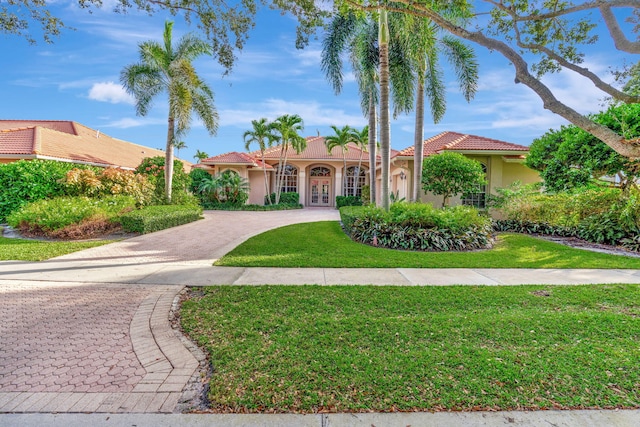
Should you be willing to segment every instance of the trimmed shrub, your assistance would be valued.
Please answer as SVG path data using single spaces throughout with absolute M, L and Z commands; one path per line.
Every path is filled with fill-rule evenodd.
M 87 169 L 81 169 L 75 168 L 65 174 L 67 175 L 61 181 L 66 187 L 66 194 L 73 196 L 99 197 L 107 195 L 125 195 L 132 196 L 135 200 L 138 207 L 145 205 L 151 202 L 155 189 L 146 176 L 118 168 L 109 167 L 105 169 L 96 171 Z
M 248 204 L 236 206 L 220 204 L 209 208 L 205 207 L 205 209 L 217 210 L 234 211 L 266 211 L 289 210 L 302 209 L 303 205 L 299 204 L 295 205 L 291 204 L 266 205 Z
M 165 191 L 165 180 L 164 176 L 165 158 L 162 156 L 145 158 L 136 169 L 136 173 L 145 175 L 154 186 L 155 190 L 150 204 L 161 205 L 166 204 Z M 191 180 L 190 176 L 184 171 L 184 165 L 180 160 L 174 159 L 174 168 L 172 180 L 172 194 L 171 205 L 180 205 L 188 203 Z
M 617 188 L 591 188 L 575 193 L 541 194 L 514 194 L 511 198 L 503 200 L 499 209 L 507 219 L 494 221 L 494 230 L 499 231 L 510 231 L 533 234 L 543 234 L 565 236 L 575 236 L 591 242 L 616 245 L 620 243 L 633 250 L 637 247 L 635 237 L 640 231 L 640 192 L 631 189 L 627 195 Z
M 292 205 L 296 206 L 299 205 L 299 194 L 296 192 L 290 192 L 286 193 L 280 193 L 280 205 Z M 270 196 L 271 204 L 275 204 L 276 196 L 274 192 Z M 269 200 L 265 195 L 265 205 L 269 204 Z
M 69 226 L 89 221 L 96 221 L 117 222 L 117 217 L 124 212 L 135 208 L 135 200 L 130 196 L 109 196 L 99 199 L 93 199 L 85 197 L 69 197 L 65 196 L 47 200 L 41 200 L 26 205 L 8 216 L 8 224 L 26 234 L 39 234 L 50 235 L 51 233 Z
M 359 196 L 336 196 L 336 208 L 339 209 L 344 206 L 361 206 L 364 204 Z
M 150 206 L 122 215 L 119 220 L 124 230 L 129 232 L 144 233 L 142 234 L 158 231 L 180 225 L 195 221 L 202 218 L 202 208 L 191 206 L 169 205 Z
M 65 174 L 74 168 L 92 170 L 99 170 L 99 168 L 78 165 L 71 163 L 47 160 L 20 160 L 15 162 L 0 165 L 0 211 L 0 222 L 5 221 L 8 215 L 30 202 L 65 195 L 67 188 L 59 181 L 65 178 Z
M 359 242 L 392 249 L 432 251 L 456 251 L 478 249 L 490 247 L 492 243 L 492 235 L 491 220 L 487 217 L 481 216 L 476 209 L 466 206 L 457 206 L 452 208 L 436 209 L 430 205 L 415 203 L 395 203 L 388 212 L 376 207 L 349 208 L 344 207 L 340 211 L 346 233 L 354 240 Z

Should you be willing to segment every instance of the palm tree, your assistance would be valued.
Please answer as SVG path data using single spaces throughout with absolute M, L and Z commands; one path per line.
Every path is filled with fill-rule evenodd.
M 369 142 L 369 127 L 365 126 L 361 131 L 357 131 L 356 129 L 352 129 L 352 140 L 360 150 L 360 155 L 358 165 L 357 172 L 354 185 L 353 196 L 357 196 L 357 191 L 359 187 L 360 177 L 360 173 L 362 165 L 362 156 L 364 151 L 367 151 L 367 147 Z M 375 168 L 375 162 L 373 167 Z
M 333 125 L 331 127 L 335 133 L 335 135 L 325 137 L 325 144 L 330 155 L 334 147 L 341 147 L 343 161 L 342 184 L 342 194 L 346 196 L 347 195 L 346 184 L 347 184 L 346 177 L 347 170 L 346 161 L 346 154 L 348 151 L 348 144 L 353 140 L 352 128 L 347 125 L 340 129 Z
M 380 56 L 378 38 L 378 22 L 368 17 L 357 16 L 351 13 L 337 15 L 330 23 L 323 42 L 321 67 L 337 94 L 341 92 L 343 77 L 342 53 L 348 51 L 352 69 L 358 83 L 363 114 L 369 118 L 369 134 L 370 196 L 374 204 L 376 199 L 376 175 L 377 149 L 376 132 L 377 127 L 376 106 L 379 101 L 379 89 L 378 91 Z M 393 47 L 402 45 L 398 44 L 392 46 L 389 52 L 389 73 L 391 77 L 391 92 L 394 102 L 394 115 L 411 110 L 413 102 L 413 80 L 409 58 L 403 49 Z M 400 14 L 391 14 L 392 21 L 404 19 Z
M 379 34 L 378 41 L 379 45 L 380 67 L 380 129 L 381 173 L 381 196 L 382 208 L 387 211 L 390 209 L 389 185 L 390 165 L 390 133 L 389 100 L 389 37 L 388 12 L 382 8 L 379 11 Z
M 272 124 L 270 124 L 266 118 L 262 118 L 259 120 L 252 120 L 253 130 L 246 131 L 243 136 L 245 143 L 245 148 L 248 152 L 252 143 L 257 143 L 260 148 L 262 165 L 264 173 L 265 193 L 269 204 L 271 204 L 271 200 L 268 183 L 265 159 L 265 151 L 267 147 L 271 147 L 274 142 L 278 140 L 278 136 L 273 133 L 274 128 Z
M 196 153 L 194 156 L 194 159 L 197 159 L 198 163 L 207 158 L 210 157 L 206 152 L 203 152 L 198 149 L 197 148 Z
M 279 203 L 282 184 L 284 180 L 285 170 L 287 162 L 287 157 L 289 148 L 293 148 L 299 155 L 306 147 L 306 139 L 299 134 L 304 128 L 303 120 L 298 114 L 292 115 L 286 114 L 277 118 L 272 124 L 273 130 L 279 133 L 279 138 L 281 142 L 281 148 L 277 171 L 276 172 L 275 204 Z
M 173 22 L 167 21 L 164 29 L 163 44 L 153 41 L 142 42 L 139 46 L 140 62 L 126 67 L 121 72 L 120 80 L 127 92 L 133 95 L 136 101 L 136 113 L 141 116 L 145 116 L 151 107 L 153 99 L 160 93 L 167 92 L 169 106 L 165 164 L 165 193 L 167 203 L 171 202 L 171 186 L 173 174 L 173 148 L 177 137 L 181 137 L 189 130 L 193 112 L 199 117 L 211 136 L 216 134 L 218 123 L 218 115 L 214 105 L 213 92 L 197 74 L 192 63 L 198 56 L 211 54 L 211 47 L 203 41 L 191 35 L 185 35 L 174 47 L 172 39 Z
M 176 151 L 176 157 L 180 158 L 179 157 L 179 153 L 180 149 L 187 148 L 186 143 L 183 141 L 175 141 L 173 145 Z
M 424 107 L 425 93 L 430 103 L 430 107 L 434 123 L 438 123 L 446 111 L 445 86 L 443 80 L 444 73 L 439 64 L 439 53 L 443 53 L 452 65 L 464 97 L 468 102 L 472 99 L 477 89 L 478 71 L 478 64 L 473 50 L 462 42 L 450 36 L 437 39 L 437 27 L 428 21 L 420 19 L 412 22 L 411 31 L 408 31 L 411 54 L 414 60 L 417 75 L 416 94 L 414 147 L 414 161 L 412 201 L 418 201 L 421 186 L 424 139 L 423 135 L 424 123 Z

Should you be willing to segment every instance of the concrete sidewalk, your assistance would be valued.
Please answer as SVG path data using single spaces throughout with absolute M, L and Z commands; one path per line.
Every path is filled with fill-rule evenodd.
M 619 283 L 640 283 L 640 270 L 607 269 L 490 269 L 486 268 L 470 269 L 362 268 L 271 268 L 211 267 L 213 260 L 204 260 L 189 262 L 155 262 L 119 263 L 88 261 L 68 261 L 64 259 L 55 259 L 36 263 L 11 261 L 0 262 L 0 281 L 21 281 L 78 282 L 181 286 L 286 284 L 293 285 L 393 285 L 397 286 L 490 285 L 554 284 L 563 285 Z
M 14 414 L 0 415 L 0 425 L 14 427 L 39 427 L 43 426 L 60 427 L 127 427 L 131 426 L 144 427 L 238 427 L 242 426 L 279 427 L 408 427 L 482 427 L 515 426 L 538 427 L 640 427 L 640 411 L 614 410 L 597 411 L 593 410 L 559 411 L 546 411 L 463 412 L 411 413 L 399 413 L 311 414 L 307 415 L 285 414 L 128 414 Z

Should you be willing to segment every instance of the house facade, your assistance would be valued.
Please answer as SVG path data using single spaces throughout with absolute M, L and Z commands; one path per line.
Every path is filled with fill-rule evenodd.
M 300 154 L 289 148 L 285 153 L 280 145 L 268 148 L 263 154 L 259 151 L 248 153 L 230 152 L 203 160 L 198 166 L 212 174 L 233 171 L 249 181 L 250 193 L 248 204 L 263 204 L 265 195 L 275 191 L 277 172 L 282 158 L 284 166 L 284 178 L 280 186 L 283 192 L 297 192 L 300 196 L 300 203 L 307 207 L 335 207 L 335 197 L 342 195 L 361 195 L 363 186 L 369 185 L 369 153 L 351 143 L 344 152 L 341 147 L 334 147 L 332 151 L 328 151 L 323 137 L 306 137 L 307 147 Z M 459 197 L 452 200 L 452 204 L 469 204 L 483 208 L 486 194 L 495 192 L 496 188 L 505 187 L 516 181 L 527 183 L 540 181 L 538 174 L 523 164 L 529 147 L 487 138 L 453 132 L 445 132 L 426 140 L 424 146 L 425 157 L 448 151 L 458 152 L 481 162 L 487 174 L 488 184 L 463 200 Z M 399 198 L 409 199 L 412 193 L 413 159 L 414 150 L 412 146 L 400 151 L 391 150 L 390 189 Z M 441 204 L 441 197 L 421 192 L 421 200 L 436 205 Z M 375 166 L 378 170 L 376 186 L 379 198 L 381 184 L 379 155 Z
M 125 169 L 134 169 L 147 157 L 165 156 L 165 152 L 111 137 L 101 132 L 72 121 L 22 120 L 0 120 L 0 163 L 7 163 L 23 159 L 30 160 L 36 159 L 51 160 L 103 167 L 119 167 Z M 186 171 L 190 170 L 191 163 L 183 161 Z

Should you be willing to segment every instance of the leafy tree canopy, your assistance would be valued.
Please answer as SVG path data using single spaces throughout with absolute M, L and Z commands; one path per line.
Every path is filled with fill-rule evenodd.
M 423 162 L 422 185 L 425 192 L 429 191 L 437 195 L 443 195 L 443 207 L 447 205 L 449 198 L 459 194 L 470 193 L 474 191 L 478 185 L 486 184 L 486 180 L 481 163 L 475 160 L 468 158 L 461 154 L 452 152 L 445 152 L 440 154 L 427 157 Z
M 124 14 L 136 10 L 145 12 L 151 15 L 167 11 L 174 15 L 181 14 L 188 23 L 195 23 L 210 44 L 213 52 L 220 64 L 228 70 L 232 68 L 235 58 L 235 51 L 242 49 L 255 22 L 255 16 L 260 7 L 266 6 L 288 12 L 297 17 L 300 23 L 297 33 L 297 45 L 301 47 L 306 44 L 310 35 L 321 23 L 327 12 L 316 6 L 312 0 L 243 0 L 239 2 L 227 2 L 223 0 L 113 0 L 110 4 L 114 13 Z M 65 29 L 73 30 L 60 18 L 54 15 L 51 6 L 54 2 L 46 2 L 42 0 L 12 0 L 0 3 L 0 34 L 16 35 L 25 39 L 30 43 L 35 43 L 39 38 L 50 44 Z M 95 9 L 105 7 L 103 0 L 77 0 L 77 6 L 90 12 Z
M 533 142 L 525 164 L 540 172 L 548 191 L 555 192 L 569 190 L 586 185 L 594 179 L 607 175 L 612 176 L 618 175 L 623 186 L 629 185 L 640 173 L 640 162 L 631 160 L 617 153 L 608 146 L 589 133 L 573 125 L 562 127 L 558 130 L 551 130 Z M 593 121 L 607 127 L 631 140 L 640 137 L 640 105 L 636 104 L 613 106 L 606 111 L 592 116 Z

